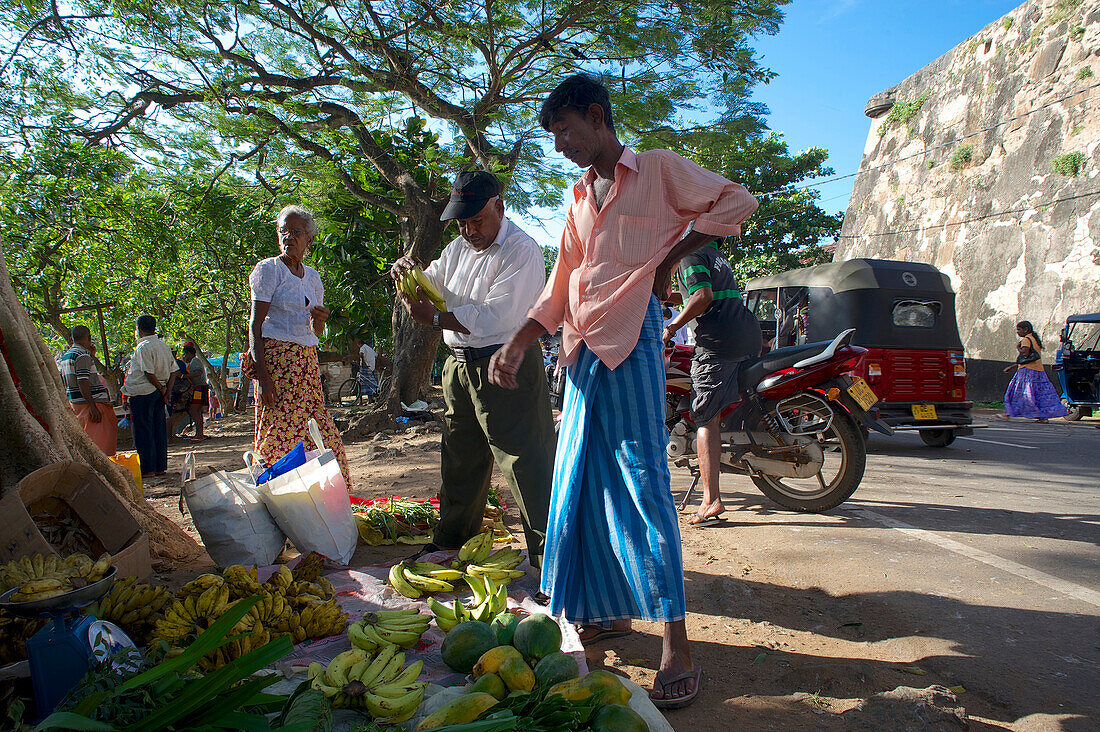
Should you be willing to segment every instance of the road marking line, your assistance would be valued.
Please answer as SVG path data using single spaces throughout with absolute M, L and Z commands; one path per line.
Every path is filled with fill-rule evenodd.
M 918 539 L 929 542 L 953 552 L 984 563 L 1100 608 L 1100 592 L 1066 581 L 1046 573 L 969 546 L 933 532 L 918 528 L 866 509 L 855 509 L 854 513 Z
M 968 437 L 960 437 L 957 439 L 968 440 L 1011 447 L 1023 449 L 1041 449 L 1035 446 L 1021 445 L 1011 443 Z

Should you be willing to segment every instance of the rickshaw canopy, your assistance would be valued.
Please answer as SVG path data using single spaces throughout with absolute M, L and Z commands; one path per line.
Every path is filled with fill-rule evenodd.
M 776 320 L 789 321 L 795 312 L 802 319 L 806 341 L 829 340 L 845 329 L 856 328 L 854 343 L 868 348 L 963 349 L 955 318 L 955 295 L 949 278 L 933 266 L 924 263 L 874 259 L 852 259 L 751 279 L 744 285 L 750 307 L 763 319 L 769 319 L 756 306 L 767 291 L 775 292 Z

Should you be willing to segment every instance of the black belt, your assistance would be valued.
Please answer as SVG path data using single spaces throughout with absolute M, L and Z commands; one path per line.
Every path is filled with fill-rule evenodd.
M 496 344 L 479 348 L 472 348 L 451 346 L 450 348 L 453 355 L 456 360 L 462 363 L 467 363 L 476 361 L 490 357 L 505 344 Z

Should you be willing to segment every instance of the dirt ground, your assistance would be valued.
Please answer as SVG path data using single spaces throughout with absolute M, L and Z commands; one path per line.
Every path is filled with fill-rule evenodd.
M 751 566 L 736 544 L 745 538 L 736 531 L 682 531 L 688 614 L 687 623 L 694 659 L 704 670 L 703 690 L 693 706 L 666 714 L 677 730 L 896 729 L 962 729 L 956 722 L 928 718 L 919 725 L 856 716 L 858 704 L 872 695 L 902 687 L 950 686 L 955 682 L 915 669 L 921 676 L 902 670 L 923 652 L 908 645 L 912 632 L 897 615 L 865 608 L 862 616 L 876 620 L 851 624 L 845 599 L 799 585 L 771 567 Z M 355 496 L 368 497 L 391 495 L 418 498 L 434 496 L 439 488 L 439 429 L 437 423 L 346 442 Z M 188 450 L 195 453 L 200 474 L 210 468 L 241 469 L 243 452 L 252 445 L 251 415 L 231 415 L 207 425 L 208 440 L 198 443 L 179 439 L 170 446 L 170 475 L 147 482 L 146 495 L 158 508 L 199 540 L 192 524 L 178 509 L 182 462 Z M 587 650 L 590 668 L 606 667 L 647 688 L 652 684 L 661 651 L 661 626 L 638 622 L 633 635 L 600 643 Z M 966 708 L 972 730 L 1053 728 L 1026 724 L 1009 726 L 991 720 L 1005 716 L 970 694 L 957 703 Z M 410 553 L 409 547 L 359 547 L 352 566 L 384 564 Z M 213 567 L 209 560 L 161 576 L 174 587 Z M 523 536 L 514 506 L 509 508 L 505 518 L 520 544 Z M 493 480 L 507 500 L 508 492 L 498 473 Z

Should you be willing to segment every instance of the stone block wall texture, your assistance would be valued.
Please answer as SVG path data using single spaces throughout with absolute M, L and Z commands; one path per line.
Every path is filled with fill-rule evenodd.
M 1000 400 L 1009 377 L 1000 370 L 1014 358 L 1015 322 L 1030 319 L 1044 342 L 1044 362 L 1051 363 L 1066 315 L 1100 311 L 1100 0 L 1030 0 L 901 82 L 892 92 L 894 107 L 882 113 L 882 103 L 867 106 L 873 119 L 834 259 L 872 257 L 928 262 L 949 275 L 957 294 L 957 319 L 969 362 L 969 397 L 979 400 Z

